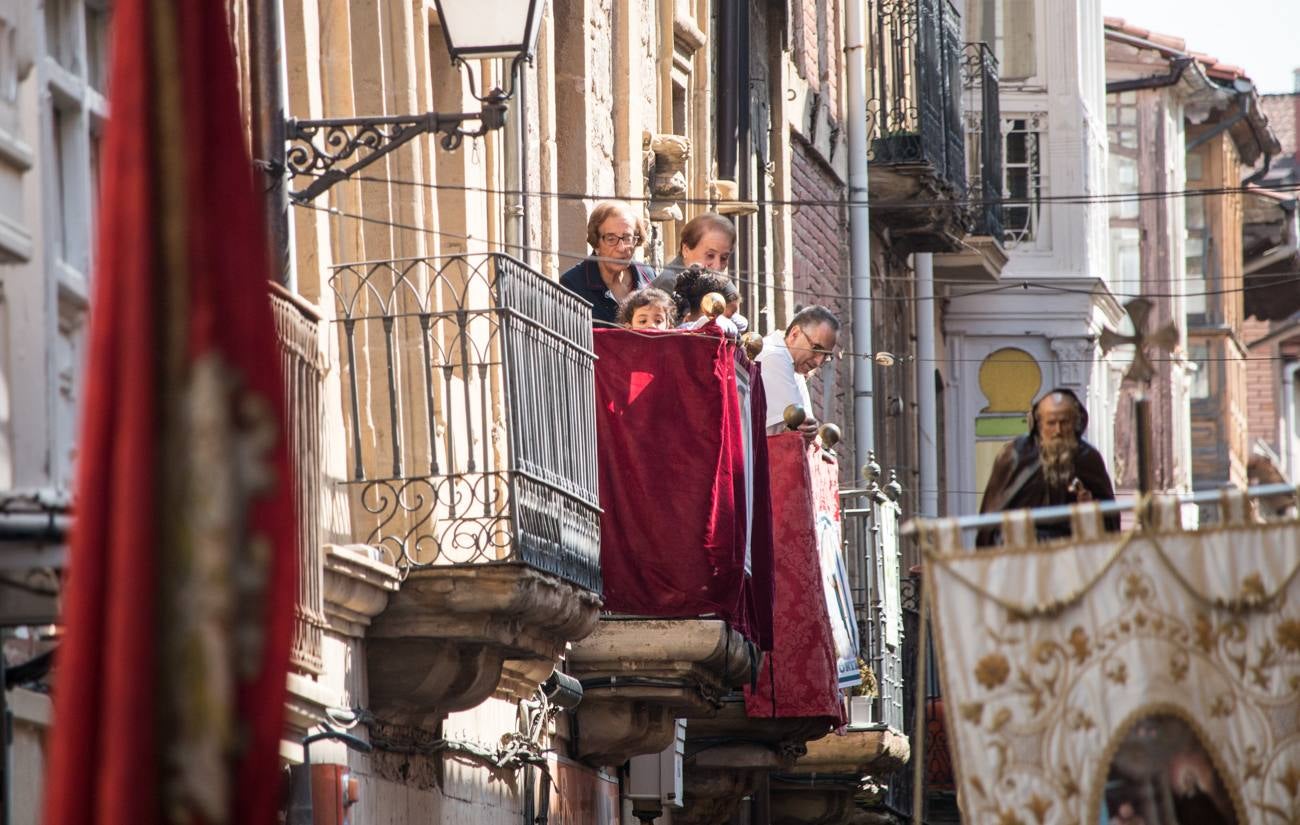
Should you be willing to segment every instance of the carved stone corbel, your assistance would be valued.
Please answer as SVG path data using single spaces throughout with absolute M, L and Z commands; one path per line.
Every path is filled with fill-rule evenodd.
M 528 697 L 549 674 L 569 643 L 584 638 L 595 628 L 601 599 L 595 593 L 525 565 L 468 564 L 430 567 L 411 571 L 367 633 L 366 654 L 372 711 L 385 721 L 416 725 L 432 724 L 450 712 L 472 708 L 499 691 L 514 698 Z
M 676 718 L 694 720 L 715 714 L 728 690 L 745 682 L 749 674 L 749 656 L 743 639 L 723 622 L 715 619 L 671 620 L 645 618 L 605 618 L 593 634 L 573 646 L 568 656 L 568 673 L 583 682 L 584 697 L 577 710 L 577 750 L 583 760 L 596 765 L 620 764 L 632 756 L 661 751 L 674 739 Z

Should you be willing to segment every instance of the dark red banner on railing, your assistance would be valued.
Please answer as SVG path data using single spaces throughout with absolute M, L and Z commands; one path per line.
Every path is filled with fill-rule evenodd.
M 838 469 L 834 459 L 819 448 L 808 447 L 799 433 L 789 433 L 767 438 L 771 485 L 781 493 L 771 498 L 775 546 L 781 548 L 775 562 L 774 649 L 764 657 L 755 689 L 745 688 L 747 712 L 752 717 L 824 717 L 829 728 L 846 723 L 837 674 L 837 645 L 825 598 L 825 586 L 819 548 L 818 513 L 833 513 L 838 521 Z
M 705 333 L 609 330 L 595 332 L 596 418 L 600 458 L 601 560 L 606 610 L 665 618 L 718 615 L 762 648 L 771 648 L 772 546 L 761 390 L 741 359 L 739 385 L 736 343 Z

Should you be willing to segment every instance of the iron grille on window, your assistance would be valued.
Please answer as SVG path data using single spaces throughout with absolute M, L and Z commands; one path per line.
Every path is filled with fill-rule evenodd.
M 1042 201 L 1045 185 L 1040 148 L 1045 115 L 1007 117 L 1003 122 L 1004 160 L 1004 188 L 1006 200 L 1003 211 L 1006 245 L 1011 246 L 1033 242 L 1039 238 L 1042 214 Z
M 959 194 L 965 194 L 966 170 L 961 98 L 963 53 L 959 14 L 949 0 L 876 0 L 871 7 L 869 41 L 876 46 L 871 53 L 868 111 L 869 155 L 872 162 L 886 164 L 927 164 Z
M 524 563 L 597 592 L 600 587 L 596 449 L 594 427 L 594 362 L 589 304 L 520 262 L 500 253 L 346 264 L 336 267 L 330 283 L 337 300 L 343 364 L 345 413 L 351 450 L 349 480 L 353 502 L 354 531 L 363 542 L 382 548 L 400 568 L 453 564 Z
M 1004 233 L 1001 189 L 1003 170 L 998 62 L 988 44 L 980 42 L 966 44 L 964 54 L 965 119 L 969 192 L 973 216 L 972 234 L 1001 239 Z

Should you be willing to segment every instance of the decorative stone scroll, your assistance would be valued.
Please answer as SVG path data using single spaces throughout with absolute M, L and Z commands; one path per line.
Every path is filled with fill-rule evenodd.
M 1104 808 L 1111 821 L 1290 823 L 1300 818 L 1300 522 L 1248 523 L 1249 508 L 1235 497 L 1223 503 L 1227 523 L 1211 530 L 1182 531 L 1173 499 L 1153 502 L 1149 531 L 1111 536 L 1087 530 L 1096 514 L 1079 513 L 1086 538 L 1075 542 L 1029 543 L 976 553 L 961 550 L 952 522 L 923 522 L 918 533 L 927 556 L 925 574 L 963 821 L 1049 825 L 1097 823 Z

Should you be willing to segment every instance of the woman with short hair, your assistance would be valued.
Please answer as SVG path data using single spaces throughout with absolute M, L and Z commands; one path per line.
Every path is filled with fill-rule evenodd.
M 591 212 L 587 227 L 587 242 L 592 250 L 591 256 L 575 265 L 560 277 L 560 284 L 592 303 L 593 322 L 613 325 L 616 321 L 619 304 L 635 291 L 649 286 L 656 275 L 651 268 L 633 260 L 637 249 L 644 243 L 648 233 L 644 219 L 627 202 L 610 200 L 599 203 Z
M 654 282 L 654 286 L 672 294 L 678 277 L 687 267 L 695 264 L 712 271 L 725 272 L 729 265 L 736 239 L 735 225 L 727 218 L 714 212 L 705 212 L 690 220 L 683 229 L 680 238 L 679 255 L 665 266 L 664 271 Z

